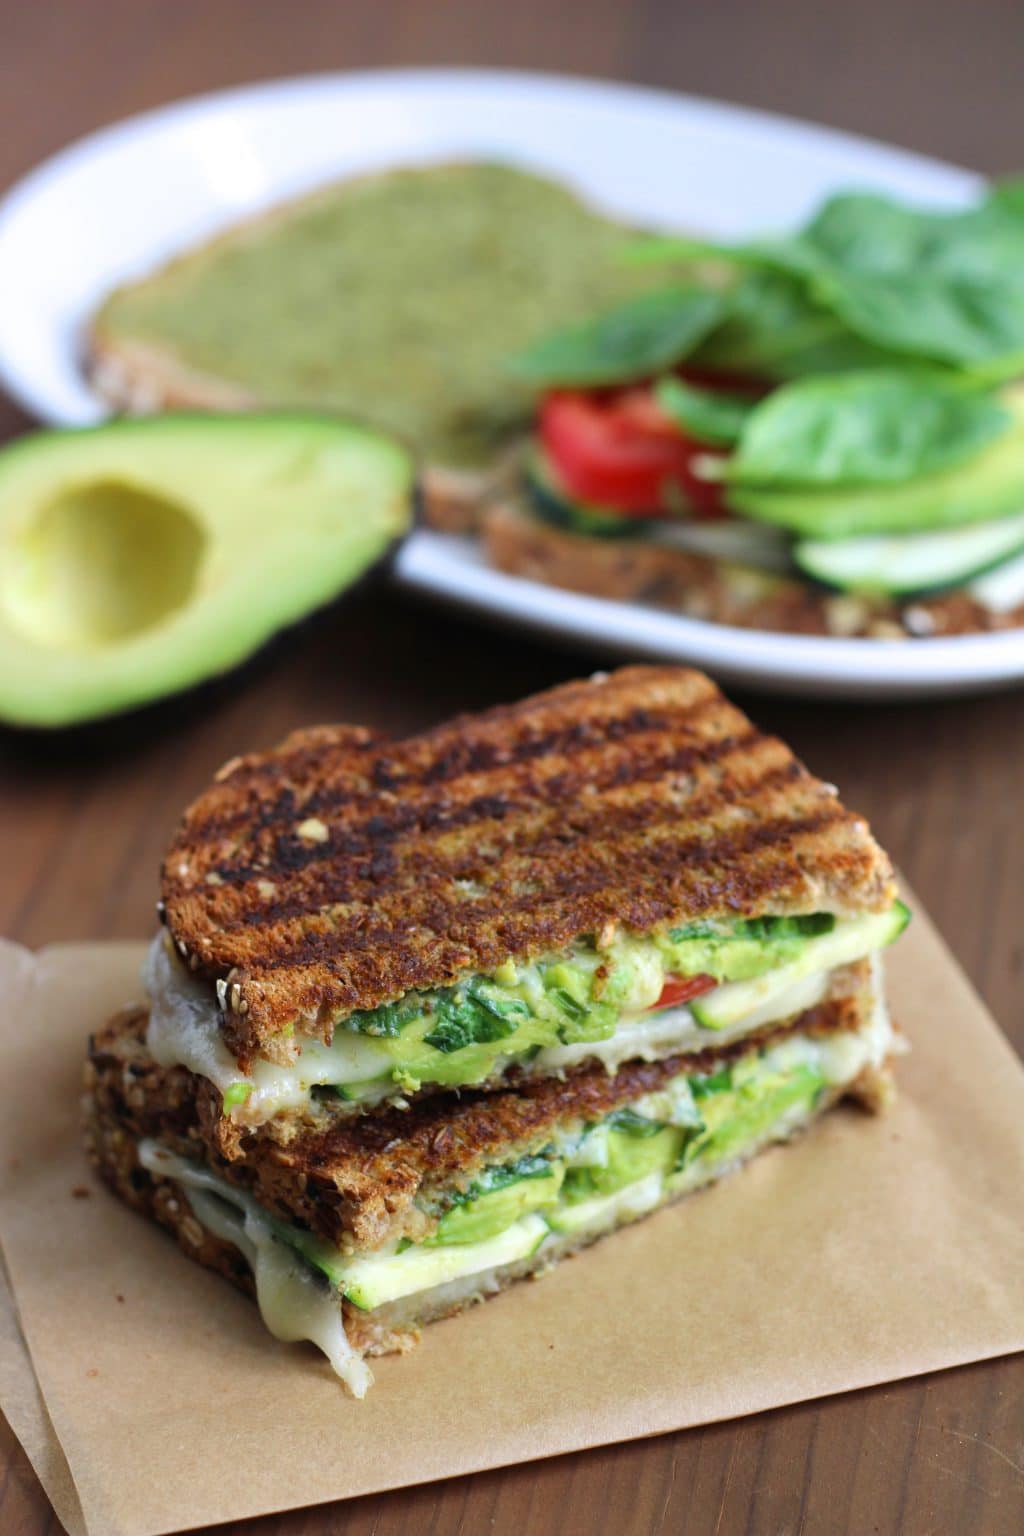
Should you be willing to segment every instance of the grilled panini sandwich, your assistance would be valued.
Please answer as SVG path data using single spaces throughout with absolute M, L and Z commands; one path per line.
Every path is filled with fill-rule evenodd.
M 90 1146 L 102 1173 L 124 1197 L 173 1229 L 188 1253 L 255 1290 L 272 1332 L 316 1339 L 357 1394 L 368 1381 L 362 1355 L 405 1347 L 422 1323 L 455 1310 L 721 1174 L 771 1141 L 785 1139 L 846 1092 L 876 1104 L 885 1099 L 894 1037 L 882 996 L 878 953 L 906 924 L 887 860 L 861 822 L 778 741 L 764 737 L 700 673 L 654 667 L 624 669 L 393 743 L 352 727 L 302 732 L 271 753 L 234 760 L 188 812 L 163 866 L 163 931 L 146 964 L 147 1006 L 117 1019 L 91 1043 L 87 1116 Z

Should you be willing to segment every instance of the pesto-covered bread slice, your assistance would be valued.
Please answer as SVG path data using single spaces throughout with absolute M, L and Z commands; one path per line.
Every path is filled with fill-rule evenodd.
M 116 289 L 95 315 L 88 334 L 89 368 L 96 387 L 119 407 L 143 413 L 178 405 L 218 410 L 276 407 L 327 410 L 354 416 L 400 436 L 424 460 L 428 509 L 449 526 L 463 520 L 502 468 L 501 458 L 529 421 L 536 392 L 508 367 L 508 360 L 555 326 L 571 322 L 663 280 L 659 273 L 618 259 L 630 231 L 583 203 L 566 186 L 508 165 L 467 162 L 406 168 L 344 180 L 236 226 L 143 279 Z
M 787 1140 L 845 1093 L 877 1108 L 890 1093 L 887 1063 L 897 1043 L 878 989 L 877 967 L 861 965 L 844 995 L 807 1010 L 787 1027 L 761 1030 L 755 1038 L 653 1063 L 632 1063 L 612 1075 L 594 1066 L 496 1091 L 422 1096 L 407 1109 L 385 1108 L 346 1122 L 328 1122 L 284 1140 L 269 1126 L 249 1141 L 242 1161 L 226 1159 L 210 1141 L 204 1081 L 180 1067 L 160 1068 L 146 1051 L 144 1014 L 122 1014 L 93 1040 L 87 1069 L 86 1136 L 93 1162 L 119 1195 L 172 1230 L 186 1253 L 255 1293 L 267 1325 L 279 1338 L 314 1340 L 352 1391 L 361 1396 L 371 1380 L 363 1356 L 410 1348 L 421 1324 L 459 1310 L 552 1263 L 612 1230 L 717 1179 L 773 1141 Z

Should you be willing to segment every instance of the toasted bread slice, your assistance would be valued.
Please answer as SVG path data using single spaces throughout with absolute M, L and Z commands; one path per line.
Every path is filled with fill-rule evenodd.
M 683 921 L 829 912 L 842 916 L 887 909 L 895 897 L 892 869 L 863 820 L 844 809 L 833 788 L 813 778 L 780 740 L 764 736 L 701 673 L 674 667 L 632 667 L 560 688 L 385 745 L 358 731 L 298 733 L 275 750 L 231 762 L 186 814 L 162 867 L 163 912 L 172 938 L 193 969 L 220 985 L 227 1045 L 243 1063 L 295 1031 L 330 1039 L 336 1022 L 351 1013 L 517 961 L 526 961 L 621 925 L 638 934 Z
M 310 1135 L 288 1149 L 270 1141 L 256 1144 L 242 1165 L 222 1164 L 196 1134 L 189 1073 L 160 1070 L 145 1054 L 142 1016 L 117 1020 L 94 1042 L 87 1070 L 84 1138 L 98 1172 L 122 1199 L 171 1230 L 187 1256 L 218 1271 L 258 1298 L 272 1331 L 316 1340 L 354 1393 L 362 1396 L 371 1379 L 353 1356 L 407 1349 L 424 1323 L 451 1314 L 558 1260 L 623 1224 L 721 1177 L 774 1141 L 785 1141 L 846 1094 L 875 1109 L 891 1091 L 887 1059 L 894 1042 L 884 1013 L 879 1017 L 866 997 L 820 1008 L 794 1028 L 765 1037 L 760 1061 L 772 1054 L 788 1083 L 743 1136 L 713 1133 L 691 1165 L 637 1176 L 611 1194 L 517 1220 L 508 1207 L 509 1228 L 464 1250 L 450 1234 L 430 1254 L 439 1218 L 430 1196 L 434 1187 L 446 1214 L 483 1165 L 569 1135 L 609 1113 L 621 1113 L 664 1085 L 672 1064 L 634 1065 L 611 1077 L 595 1070 L 521 1090 L 419 1104 L 405 1116 L 390 1110 L 328 1135 Z M 864 1031 L 862 1050 L 849 1055 L 850 1033 L 837 1038 L 832 1071 L 817 1092 L 800 1083 L 798 1062 L 815 1044 L 826 1053 L 836 1029 Z M 702 1060 L 706 1083 L 728 1066 L 735 1049 L 728 1047 Z M 405 1232 L 415 1251 L 410 1276 L 398 1235 Z M 330 1287 L 316 1277 L 312 1265 L 330 1277 Z
M 509 360 L 554 326 L 571 323 L 663 281 L 663 271 L 622 264 L 618 252 L 631 231 L 577 197 L 571 188 L 509 164 L 458 161 L 369 173 L 320 187 L 234 226 L 110 295 L 93 317 L 87 333 L 87 368 L 98 391 L 120 409 L 146 412 L 173 407 L 238 410 L 297 406 L 338 411 L 394 432 L 419 453 L 425 466 L 427 516 L 450 527 L 454 502 L 462 526 L 500 469 L 504 450 L 530 422 L 536 390 L 508 366 Z
M 519 1280 L 549 1272 L 553 1266 L 627 1224 L 686 1198 L 695 1191 L 684 1189 L 664 1197 L 648 1211 L 626 1205 L 614 1221 L 602 1229 L 551 1237 L 533 1256 L 411 1294 L 367 1311 L 341 1296 L 335 1297 L 349 1344 L 361 1357 L 410 1352 L 419 1343 L 421 1328 L 499 1295 Z M 104 1114 L 93 1113 L 85 1126 L 88 1150 L 98 1174 L 120 1199 L 170 1232 L 187 1258 L 221 1275 L 255 1301 L 258 1291 L 250 1264 L 236 1246 L 211 1232 L 196 1220 L 185 1191 L 171 1179 L 154 1179 L 139 1161 L 139 1136 Z M 888 1101 L 891 1080 L 887 1068 L 868 1067 L 850 1088 L 835 1087 L 824 1092 L 808 1112 L 766 1132 L 742 1157 L 714 1170 L 700 1188 L 732 1172 L 770 1145 L 792 1141 L 843 1098 L 855 1099 L 867 1109 L 882 1108 Z M 366 1385 L 351 1386 L 351 1390 L 362 1397 Z

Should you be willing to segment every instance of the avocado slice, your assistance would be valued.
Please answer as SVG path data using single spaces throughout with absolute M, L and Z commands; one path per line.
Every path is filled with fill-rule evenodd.
M 609 1195 L 654 1173 L 665 1174 L 673 1168 L 681 1152 L 687 1134 L 682 1129 L 650 1122 L 650 1134 L 638 1134 L 634 1131 L 611 1128 L 607 1140 L 607 1162 L 605 1166 L 571 1169 L 567 1175 L 562 1196 L 566 1204 L 581 1203 L 599 1195 Z
M 807 539 L 832 540 L 875 534 L 906 534 L 951 528 L 993 520 L 1019 513 L 1024 502 L 1024 390 L 1019 386 L 1004 391 L 1002 399 L 1014 419 L 1011 428 L 964 463 L 892 486 L 870 486 L 807 491 L 730 485 L 725 493 L 729 508 L 756 520 L 779 526 Z
M 700 921 L 671 930 L 655 939 L 668 970 L 682 976 L 710 975 L 720 982 L 742 981 L 751 979 L 795 961 L 809 942 L 835 928 L 835 919 L 832 914 L 819 913 L 794 917 L 772 916 L 738 921 L 727 931 L 714 924 Z
M 564 1166 L 556 1161 L 541 1165 L 541 1159 L 525 1160 L 538 1166 L 530 1166 L 518 1177 L 494 1181 L 494 1188 L 484 1188 L 469 1199 L 452 1207 L 441 1219 L 434 1235 L 425 1241 L 424 1246 L 476 1243 L 490 1238 L 527 1214 L 553 1204 L 557 1200 L 564 1176 Z
M 894 942 L 910 922 L 910 910 L 898 899 L 888 910 L 837 922 L 832 930 L 806 942 L 795 960 L 751 980 L 725 983 L 689 1004 L 698 1024 L 709 1030 L 728 1028 L 754 1015 L 756 1010 L 777 1002 L 785 993 L 816 973 L 823 973 L 861 958 Z M 794 1010 L 812 1005 L 802 997 L 794 1006 Z
M 85 430 L 34 433 L 0 452 L 0 720 L 21 726 L 55 728 L 113 715 L 176 694 L 240 664 L 277 632 L 325 604 L 365 571 L 411 523 L 413 464 L 405 449 L 382 434 L 327 416 L 277 413 L 236 417 L 190 414 L 121 421 Z
M 768 1134 L 779 1120 L 790 1110 L 810 1110 L 825 1084 L 823 1076 L 809 1065 L 800 1065 L 788 1072 L 756 1077 L 736 1090 L 719 1093 L 709 1101 L 704 1131 L 689 1141 L 683 1151 L 677 1171 L 686 1170 L 699 1160 L 709 1167 L 729 1162 L 744 1155 Z
M 403 1296 L 444 1284 L 455 1279 L 524 1260 L 532 1256 L 548 1236 L 549 1228 L 540 1215 L 531 1212 L 486 1240 L 474 1243 L 433 1247 L 414 1245 L 395 1253 L 362 1253 L 345 1261 L 340 1282 L 344 1295 L 358 1308 L 370 1310 Z
M 563 1235 L 586 1234 L 595 1236 L 622 1222 L 639 1218 L 655 1208 L 661 1201 L 665 1178 L 660 1171 L 654 1171 L 645 1177 L 623 1187 L 610 1194 L 596 1195 L 573 1204 L 561 1204 L 545 1218 L 552 1231 Z

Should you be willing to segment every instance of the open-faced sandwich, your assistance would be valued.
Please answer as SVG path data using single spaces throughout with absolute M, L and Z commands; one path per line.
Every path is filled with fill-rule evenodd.
M 420 457 L 425 520 L 443 532 L 481 531 L 490 561 L 505 571 L 600 596 L 655 602 L 710 621 L 786 631 L 895 638 L 970 633 L 1024 624 L 1024 396 L 1015 381 L 1024 368 L 1024 204 L 1018 184 L 1001 184 L 964 212 L 923 211 L 867 192 L 834 196 L 797 232 L 731 245 L 675 236 L 647 239 L 589 208 L 564 186 L 510 166 L 469 162 L 398 170 L 337 183 L 237 227 L 111 295 L 89 326 L 86 363 L 98 389 L 126 410 L 312 408 L 350 415 L 397 434 Z
M 1014 184 L 995 189 L 974 207 L 959 213 L 923 212 L 878 196 L 851 193 L 833 198 L 794 234 L 730 246 L 679 238 L 649 242 L 648 256 L 711 263 L 700 282 L 680 281 L 549 337 L 518 360 L 522 375 L 546 387 L 519 490 L 483 514 L 490 559 L 504 570 L 603 596 L 656 601 L 719 622 L 824 634 L 928 637 L 1024 624 L 1024 390 L 1015 380 L 1024 370 L 1024 198 Z

